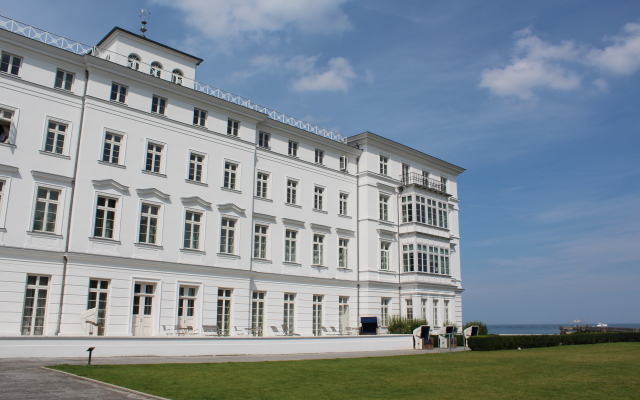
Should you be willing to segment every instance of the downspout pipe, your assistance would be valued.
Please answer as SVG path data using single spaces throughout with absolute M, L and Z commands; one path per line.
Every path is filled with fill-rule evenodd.
M 75 158 L 73 175 L 71 183 L 71 192 L 69 210 L 67 224 L 63 261 L 61 288 L 58 311 L 56 329 L 54 335 L 58 336 L 61 330 L 62 314 L 66 284 L 66 280 L 68 265 L 68 254 L 70 246 L 70 238 L 76 190 L 75 191 L 79 162 L 79 158 L 81 139 L 83 128 L 85 112 L 87 92 L 89 81 L 89 71 L 85 69 L 85 83 L 83 93 L 78 136 L 77 141 Z
M 360 208 L 359 197 L 359 192 L 360 188 L 359 183 L 359 163 L 360 157 L 357 157 L 356 160 L 356 235 L 357 241 L 356 239 L 357 269 L 357 318 L 356 322 L 359 327 L 360 319 L 360 241 L 361 237 L 359 231 L 360 223 L 359 212 Z

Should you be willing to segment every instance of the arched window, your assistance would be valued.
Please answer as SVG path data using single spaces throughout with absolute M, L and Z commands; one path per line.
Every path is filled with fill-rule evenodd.
M 128 56 L 128 64 L 127 66 L 135 70 L 139 70 L 141 58 L 136 54 L 133 53 Z
M 172 83 L 175 83 L 181 85 L 182 83 L 183 77 L 184 75 L 182 71 L 178 69 L 174 69 L 172 72 L 172 80 L 171 78 Z
M 156 61 L 155 61 L 151 63 L 150 74 L 157 77 L 161 77 L 161 72 L 163 67 L 162 64 Z

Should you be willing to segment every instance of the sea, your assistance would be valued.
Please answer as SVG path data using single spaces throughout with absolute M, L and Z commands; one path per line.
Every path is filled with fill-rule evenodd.
M 505 334 L 509 335 L 524 334 L 559 334 L 560 332 L 559 326 L 567 326 L 576 325 L 573 323 L 564 323 L 562 324 L 488 324 L 487 326 L 490 334 Z M 608 323 L 608 327 L 619 327 L 640 328 L 640 323 Z M 597 324 L 589 324 L 593 326 Z

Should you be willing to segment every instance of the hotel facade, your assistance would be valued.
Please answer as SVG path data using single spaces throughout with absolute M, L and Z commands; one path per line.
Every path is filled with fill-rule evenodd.
M 384 327 L 392 314 L 426 319 L 435 328 L 448 321 L 461 326 L 462 316 L 457 177 L 464 169 L 370 132 L 345 137 L 255 104 L 251 101 L 196 81 L 196 68 L 203 60 L 117 27 L 95 46 L 86 46 L 0 16 L 0 335 L 87 336 L 159 336 L 175 334 L 175 326 L 191 326 L 196 333 L 204 326 L 216 326 L 223 335 L 275 336 L 271 327 L 306 336 L 322 336 L 330 326 L 342 333 L 359 326 L 361 316 L 377 316 Z M 80 314 L 95 307 L 100 329 L 87 329 Z

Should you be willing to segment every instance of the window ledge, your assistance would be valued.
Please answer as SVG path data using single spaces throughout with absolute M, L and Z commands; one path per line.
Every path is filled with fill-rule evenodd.
M 40 150 L 39 153 L 43 155 L 51 156 L 60 158 L 70 160 L 70 157 L 66 155 L 62 154 L 58 154 L 56 153 Z
M 198 124 L 193 124 L 193 127 L 203 130 L 207 130 L 209 129 L 205 126 Z
M 206 252 L 201 250 L 193 249 L 182 248 L 181 247 L 180 252 L 187 253 L 197 254 L 202 255 L 206 255 Z
M 110 166 L 119 168 L 126 169 L 126 167 L 125 165 L 108 162 L 100 160 L 97 160 L 98 163 L 102 165 Z
M 328 212 L 323 210 L 317 209 L 312 209 L 312 211 L 325 214 L 328 214 Z
M 27 234 L 33 236 L 38 236 L 51 238 L 55 238 L 62 239 L 63 237 L 64 236 L 55 233 L 41 232 L 31 231 L 27 231 Z
M 352 219 L 352 217 L 351 216 L 342 214 L 338 214 L 338 216 L 343 218 Z
M 121 242 L 119 240 L 107 238 L 97 237 L 89 237 L 89 241 L 100 242 L 115 244 L 119 244 L 120 246 Z
M 397 272 L 390 270 L 379 269 L 378 271 L 379 273 L 390 274 L 394 274 Z
M 143 173 L 147 174 L 164 178 L 167 178 L 167 175 L 165 174 L 153 172 L 152 171 L 148 171 L 143 169 L 142 172 Z
M 328 269 L 328 266 L 321 265 L 317 265 L 313 264 L 310 266 L 315 268 L 322 269 Z
M 233 189 L 222 187 L 219 189 L 226 191 L 235 193 L 242 194 L 242 191 L 235 189 Z
M 129 106 L 125 103 L 127 102 L 123 102 L 116 100 L 114 100 L 110 99 L 109 101 L 114 104 L 115 104 L 127 107 Z
M 261 146 L 257 144 L 256 147 L 260 149 L 269 150 L 271 150 L 271 147 L 269 146 Z
M 227 253 L 217 253 L 217 256 L 224 258 L 235 259 L 239 259 L 242 257 L 240 256 L 235 254 Z
M 302 265 L 300 263 L 294 262 L 289 262 L 285 261 L 284 263 L 283 261 L 283 265 L 288 265 L 297 267 L 301 267 Z
M 353 269 L 352 268 L 342 267 L 338 267 L 337 270 L 340 271 L 353 271 Z
M 12 77 L 18 79 L 23 79 L 18 75 L 17 75 L 5 72 L 0 71 L 0 75 L 3 75 L 8 77 Z
M 165 115 L 167 114 L 163 114 L 156 112 L 151 111 L 151 113 L 152 115 L 164 118 L 169 118 Z
M 192 184 L 198 185 L 206 187 L 208 187 L 208 184 L 203 182 L 195 181 L 196 180 L 185 179 L 185 182 Z
M 270 264 L 272 264 L 272 260 L 260 258 L 252 258 L 252 261 L 259 263 Z
M 261 197 L 257 196 L 254 196 L 254 199 L 264 201 L 273 203 L 273 200 L 271 199 Z
M 73 90 L 66 90 L 68 89 L 54 87 L 53 89 L 59 91 L 63 93 L 72 94 L 74 94 Z
M 290 207 L 299 208 L 301 209 L 302 207 L 301 205 L 290 203 L 285 203 L 285 205 Z
M 154 244 L 142 243 L 137 242 L 133 244 L 135 245 L 133 246 L 144 248 L 148 248 L 158 250 L 162 250 L 164 249 L 163 246 Z
M 0 143 L 0 146 L 9 147 L 13 149 L 15 149 L 17 146 L 15 144 L 11 143 Z
M 0 227 L 0 232 L 5 233 L 7 232 L 6 228 L 2 227 Z

